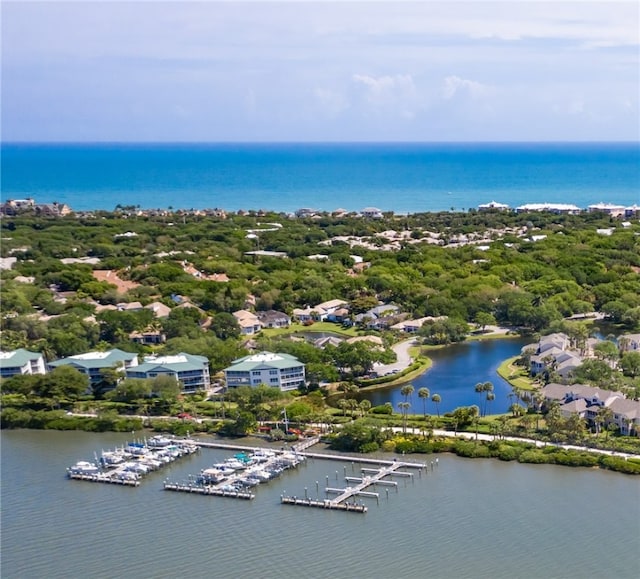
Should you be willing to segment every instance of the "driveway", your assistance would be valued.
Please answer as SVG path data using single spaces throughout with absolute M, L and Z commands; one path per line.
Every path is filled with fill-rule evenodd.
M 399 372 L 410 366 L 413 360 L 409 354 L 409 348 L 416 345 L 416 342 L 415 338 L 410 338 L 394 345 L 392 349 L 395 353 L 397 358 L 396 362 L 389 364 L 382 364 L 378 363 L 374 364 L 373 369 L 379 376 L 383 376 Z

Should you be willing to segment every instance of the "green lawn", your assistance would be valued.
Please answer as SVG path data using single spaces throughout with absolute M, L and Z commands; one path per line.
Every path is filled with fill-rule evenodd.
M 524 367 L 516 366 L 515 363 L 519 356 L 515 356 L 504 361 L 498 368 L 497 373 L 514 387 L 523 390 L 531 391 L 538 388 Z
M 357 331 L 355 327 L 345 328 L 339 324 L 328 322 L 316 322 L 311 325 L 305 325 L 297 323 L 293 323 L 287 328 L 264 329 L 261 333 L 266 337 L 274 337 L 303 332 L 308 333 L 319 332 L 328 332 L 347 337 L 354 337 L 362 334 Z

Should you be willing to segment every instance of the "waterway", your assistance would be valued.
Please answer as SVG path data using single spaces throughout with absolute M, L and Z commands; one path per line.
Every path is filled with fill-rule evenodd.
M 485 405 L 487 413 L 505 413 L 513 402 L 509 396 L 512 390 L 508 382 L 497 375 L 497 369 L 503 361 L 519 354 L 522 347 L 532 341 L 518 338 L 471 341 L 431 350 L 426 352 L 433 362 L 432 367 L 410 383 L 414 386 L 414 392 L 410 400 L 411 406 L 409 412 L 419 414 L 423 412 L 422 402 L 417 393 L 420 388 L 427 387 L 432 395 L 437 393 L 442 397 L 438 410 L 432 402 L 427 402 L 427 412 L 431 414 L 449 412 L 458 407 L 473 405 L 484 406 L 486 401 L 475 392 L 475 384 L 489 382 L 493 383 L 495 399 Z M 368 399 L 375 407 L 390 401 L 397 412 L 399 403 L 405 399 L 400 392 L 402 385 L 364 392 L 361 397 Z
M 370 507 L 366 515 L 280 505 L 280 494 L 317 496 L 328 478 L 331 485 L 360 466 L 316 459 L 268 484 L 258 486 L 254 501 L 244 501 L 162 491 L 163 479 L 182 480 L 232 453 L 221 450 L 204 450 L 146 478 L 138 489 L 68 480 L 65 475 L 66 466 L 131 439 L 131 434 L 29 431 L 2 431 L 2 579 L 79 578 L 234 578 L 238 577 L 355 578 L 569 578 L 599 577 L 634 578 L 640 576 L 640 479 L 631 476 L 595 470 L 465 459 L 441 454 L 437 468 L 411 483 L 400 482 L 398 492 L 380 489 L 380 501 L 364 499 Z

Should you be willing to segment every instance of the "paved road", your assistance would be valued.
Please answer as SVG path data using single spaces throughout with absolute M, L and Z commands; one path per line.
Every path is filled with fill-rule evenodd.
M 410 366 L 413 360 L 409 353 L 409 348 L 416 345 L 416 341 L 415 338 L 410 338 L 394 345 L 392 348 L 395 353 L 397 358 L 396 362 L 387 365 L 378 363 L 374 364 L 373 370 L 380 376 L 383 376 L 401 371 Z

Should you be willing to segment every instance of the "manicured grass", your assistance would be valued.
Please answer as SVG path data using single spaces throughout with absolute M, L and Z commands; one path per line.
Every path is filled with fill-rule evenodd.
M 324 332 L 328 332 L 345 336 L 346 337 L 354 337 L 362 334 L 357 331 L 355 327 L 345 328 L 338 324 L 327 322 L 317 322 L 311 325 L 305 325 L 297 323 L 293 323 L 287 328 L 283 328 L 265 329 L 260 333 L 266 337 L 274 337 L 296 333 L 305 332 L 305 333 Z
M 514 387 L 523 390 L 532 391 L 538 389 L 533 380 L 533 379 L 529 377 L 527 371 L 520 366 L 516 366 L 515 363 L 519 356 L 515 356 L 504 361 L 498 368 L 497 373 Z

